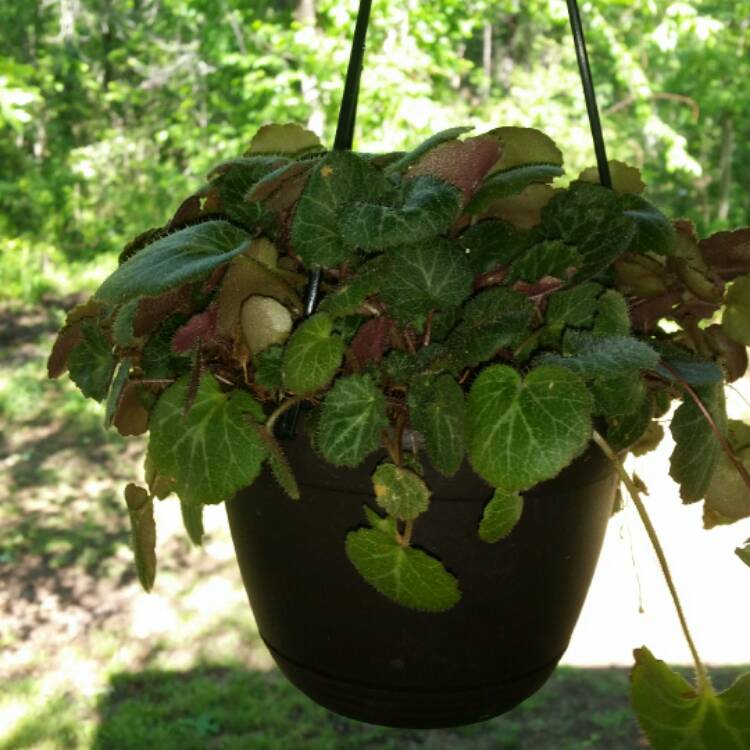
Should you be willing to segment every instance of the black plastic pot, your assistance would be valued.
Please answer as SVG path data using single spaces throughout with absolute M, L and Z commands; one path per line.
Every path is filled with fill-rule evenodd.
M 477 530 L 482 511 L 493 490 L 465 465 L 454 478 L 446 479 L 426 466 L 426 479 L 433 492 L 430 510 L 415 522 L 413 543 L 439 557 L 459 581 L 463 596 L 452 610 L 439 614 L 421 614 L 393 604 L 363 581 L 345 555 L 345 533 L 364 524 L 363 503 L 374 506 L 370 476 L 382 456 L 374 456 L 357 470 L 335 469 L 314 454 L 301 436 L 285 444 L 303 496 L 297 503 L 286 497 L 268 472 L 226 505 L 241 573 L 261 636 L 287 679 L 318 703 L 350 718 L 391 726 L 421 728 L 454 726 L 487 719 L 509 710 L 537 691 L 551 674 L 566 649 L 590 584 L 613 505 L 616 480 L 608 460 L 594 447 L 558 476 L 526 493 L 522 519 L 507 539 L 491 545 L 478 540 Z

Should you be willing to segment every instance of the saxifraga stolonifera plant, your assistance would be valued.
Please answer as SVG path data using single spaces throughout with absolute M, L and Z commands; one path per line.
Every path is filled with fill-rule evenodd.
M 660 546 L 641 500 L 641 485 L 623 469 L 623 455 L 651 450 L 663 436 L 660 420 L 679 399 L 670 427 L 676 444 L 669 466 L 686 504 L 703 500 L 706 528 L 750 516 L 750 425 L 727 418 L 724 385 L 745 375 L 750 337 L 750 228 L 699 239 L 690 220 L 669 221 L 641 195 L 644 187 L 637 170 L 613 160 L 614 191 L 601 187 L 592 168 L 562 189 L 550 184 L 563 174 L 561 153 L 548 137 L 531 128 L 503 127 L 474 138 L 458 127 L 437 134 L 408 153 L 365 154 L 325 150 L 315 135 L 294 124 L 261 128 L 243 156 L 217 165 L 204 187 L 182 203 L 168 225 L 146 231 L 125 247 L 116 270 L 89 300 L 70 311 L 48 362 L 53 378 L 67 370 L 84 395 L 106 403 L 105 422 L 126 436 L 149 432 L 144 485 L 129 484 L 125 490 L 140 581 L 150 590 L 156 570 L 153 500 L 178 495 L 186 528 L 196 545 L 203 539 L 202 506 L 225 501 L 257 478 L 265 462 L 291 499 L 301 494 L 273 427 L 288 408 L 306 402 L 305 434 L 324 461 L 353 468 L 376 450 L 388 452 L 371 477 L 381 515 L 366 507 L 362 526 L 341 540 L 353 565 L 381 594 L 406 607 L 437 613 L 458 603 L 461 585 L 442 560 L 410 544 L 413 525 L 430 509 L 430 491 L 421 474 L 424 461 L 451 477 L 467 458 L 473 470 L 495 488 L 478 528 L 476 544 L 491 544 L 509 535 L 523 512 L 523 491 L 555 476 L 594 441 L 615 465 L 657 551 L 695 661 L 697 679 L 694 687 L 643 648 L 636 651 L 632 704 L 654 747 L 750 748 L 750 674 L 720 695 L 715 692 L 690 636 Z M 303 314 L 308 272 L 322 268 L 322 295 L 314 315 Z M 736 554 L 750 565 L 750 539 Z

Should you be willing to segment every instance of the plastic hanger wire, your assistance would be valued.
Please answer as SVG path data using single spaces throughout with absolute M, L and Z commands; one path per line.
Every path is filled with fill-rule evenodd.
M 339 114 L 333 150 L 351 150 L 355 127 L 360 81 L 363 64 L 366 38 L 372 4 L 371 0 L 360 0 Z M 568 12 L 596 157 L 600 183 L 607 188 L 612 188 L 612 184 L 593 80 L 590 67 L 580 13 L 577 0 L 566 0 Z M 277 437 L 289 439 L 294 436 L 301 407 L 299 402 L 281 416 L 275 430 Z M 320 293 L 321 269 L 315 266 L 311 272 L 305 300 L 305 317 L 313 313 Z

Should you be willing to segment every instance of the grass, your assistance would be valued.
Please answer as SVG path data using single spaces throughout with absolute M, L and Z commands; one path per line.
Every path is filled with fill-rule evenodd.
M 140 476 L 144 441 L 123 439 L 101 428 L 101 408 L 84 401 L 67 380 L 47 382 L 43 363 L 63 314 L 62 301 L 46 297 L 44 306 L 0 306 L 0 570 L 0 604 L 3 626 L 0 630 L 0 750 L 517 750 L 635 750 L 644 746 L 627 704 L 627 671 L 561 668 L 538 694 L 505 716 L 464 728 L 425 731 L 393 730 L 350 721 L 318 707 L 286 682 L 273 665 L 258 636 L 240 582 L 222 508 L 210 508 L 206 520 L 209 535 L 204 550 L 192 550 L 182 532 L 178 504 L 168 500 L 157 505 L 160 567 L 154 592 L 147 596 L 138 587 L 132 567 L 127 516 L 120 494 L 124 483 Z M 727 683 L 739 670 L 716 670 L 718 683 Z

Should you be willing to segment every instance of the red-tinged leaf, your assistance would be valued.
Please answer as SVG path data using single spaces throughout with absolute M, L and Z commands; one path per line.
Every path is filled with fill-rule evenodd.
M 645 331 L 651 330 L 655 327 L 659 320 L 670 315 L 681 300 L 682 296 L 681 290 L 672 290 L 652 299 L 637 304 L 630 308 L 630 316 L 632 325 L 637 329 Z
M 501 144 L 493 137 L 476 137 L 461 141 L 456 140 L 446 142 L 427 152 L 408 172 L 408 177 L 415 177 L 421 175 L 430 175 L 459 188 L 462 192 L 465 200 L 469 199 L 493 165 L 497 162 L 501 151 Z
M 137 311 L 133 321 L 133 333 L 135 337 L 146 335 L 156 329 L 163 320 L 174 313 L 189 313 L 191 309 L 191 284 L 185 284 L 180 287 L 156 296 L 145 296 L 140 298 Z
M 143 404 L 138 393 L 139 386 L 131 382 L 125 388 L 113 419 L 113 426 L 122 436 L 134 436 L 143 434 L 148 430 L 149 420 L 149 412 Z
M 191 351 L 199 341 L 211 341 L 217 333 L 218 307 L 217 303 L 212 303 L 206 310 L 194 316 L 177 331 L 172 339 L 171 346 L 173 353 L 186 353 Z
M 705 329 L 705 339 L 708 345 L 724 366 L 727 382 L 732 382 L 744 376 L 748 367 L 748 354 L 745 346 L 729 338 L 721 326 L 716 323 Z
M 750 273 L 750 228 L 744 228 L 733 231 L 725 231 L 719 232 L 706 239 L 702 240 L 699 244 L 701 254 L 712 269 L 724 280 L 730 280 L 742 275 Z
M 72 351 L 82 340 L 82 336 L 81 321 L 78 321 L 64 328 L 60 331 L 55 341 L 47 363 L 48 377 L 53 379 L 58 377 L 66 371 L 68 359 Z
M 252 187 L 247 196 L 247 200 L 251 202 L 262 202 L 270 209 L 276 211 L 282 211 L 295 203 L 301 193 L 314 162 L 307 161 L 305 162 L 293 162 L 277 169 L 263 178 Z
M 202 215 L 202 211 L 201 207 L 202 201 L 200 195 L 192 195 L 183 201 L 180 205 L 169 223 L 168 230 L 173 231 L 179 229 L 196 220 Z
M 505 268 L 499 268 L 476 276 L 474 280 L 474 289 L 477 290 L 500 284 L 504 281 L 507 276 L 508 270 Z
M 220 284 L 227 270 L 229 263 L 216 268 L 209 277 L 203 284 L 203 293 L 208 294 L 217 288 Z
M 364 366 L 369 362 L 380 362 L 387 348 L 389 337 L 394 321 L 386 316 L 379 316 L 370 320 L 361 327 L 352 341 L 350 349 L 360 366 Z

